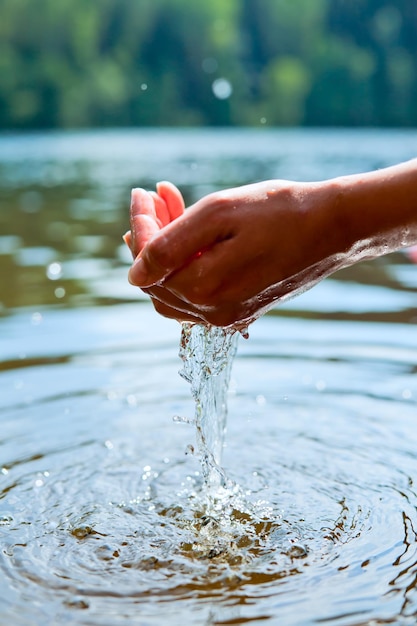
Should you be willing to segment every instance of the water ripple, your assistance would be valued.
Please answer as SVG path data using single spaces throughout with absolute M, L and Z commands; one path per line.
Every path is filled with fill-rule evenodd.
M 98 625 L 182 623 L 220 624 L 279 619 L 288 626 L 310 623 L 331 623 L 346 626 L 392 623 L 414 624 L 417 610 L 417 525 L 415 400 L 417 387 L 413 370 L 414 339 L 399 326 L 394 342 L 388 343 L 380 327 L 374 337 L 367 326 L 326 325 L 326 342 L 319 322 L 265 318 L 252 327 L 249 341 L 241 342 L 232 373 L 227 438 L 223 464 L 234 488 L 208 508 L 198 457 L 184 453 L 195 434 L 191 425 L 173 423 L 172 415 L 192 416 L 194 409 L 188 386 L 178 375 L 178 328 L 162 332 L 157 346 L 147 339 L 147 318 L 132 342 L 130 307 L 113 307 L 100 317 L 106 337 L 110 327 L 118 328 L 108 349 L 74 346 L 73 351 L 36 352 L 26 368 L 3 366 L 0 486 L 0 570 L 4 583 L 0 596 L 4 619 L 24 626 L 57 623 Z M 47 374 L 50 385 L 40 384 Z

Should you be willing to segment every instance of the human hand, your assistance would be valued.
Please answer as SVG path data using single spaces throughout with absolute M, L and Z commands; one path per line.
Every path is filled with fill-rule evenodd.
M 156 192 L 146 190 L 138 188 L 132 190 L 130 213 L 131 230 L 126 233 L 123 238 L 126 243 L 130 248 L 134 259 L 138 256 L 144 247 L 153 236 L 163 227 L 173 220 L 180 216 L 184 211 L 184 202 L 181 194 L 175 186 L 167 181 L 157 183 Z
M 168 221 L 156 202 L 152 208 L 153 193 L 135 191 L 132 215 L 133 250 L 139 253 L 129 273 L 129 280 L 151 295 L 156 310 L 166 316 L 210 325 L 244 327 L 263 313 L 277 300 L 317 282 L 329 269 L 329 244 L 332 240 L 331 232 L 321 237 L 326 226 L 317 198 L 314 212 L 310 201 L 319 189 L 312 183 L 291 183 L 284 181 L 269 181 L 211 194 Z M 165 202 L 169 205 L 169 192 Z
M 211 325 L 243 328 L 267 310 L 274 303 L 305 290 L 336 270 L 366 258 L 370 259 L 400 248 L 417 244 L 417 158 L 405 163 L 368 173 L 352 175 L 315 183 L 299 183 L 284 181 L 268 181 L 207 195 L 186 211 L 179 191 L 168 183 L 163 183 L 156 194 L 141 191 L 136 193 L 132 207 L 132 236 L 127 238 L 134 250 L 135 261 L 129 273 L 129 280 L 150 294 L 156 309 L 165 316 Z
M 137 188 L 132 190 L 130 213 L 131 230 L 126 233 L 123 238 L 125 242 L 131 250 L 134 260 L 139 259 L 143 249 L 152 238 L 165 226 L 182 215 L 185 207 L 183 198 L 179 190 L 171 183 L 165 181 L 157 183 L 155 192 Z M 164 305 L 164 314 L 168 317 L 191 321 L 198 321 L 195 317 L 182 310 L 181 315 L 179 310 Z M 154 292 L 158 293 L 162 290 L 158 286 L 149 289 L 143 288 L 144 292 L 150 295 L 156 309 L 159 310 L 160 306 Z

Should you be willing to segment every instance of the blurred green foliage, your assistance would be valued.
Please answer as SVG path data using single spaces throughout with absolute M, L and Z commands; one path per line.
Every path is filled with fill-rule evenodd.
M 162 125 L 352 125 L 413 126 L 417 124 L 417 0 L 212 0 L 205 2 L 184 0 L 0 0 L 0 129 L 14 129 Z

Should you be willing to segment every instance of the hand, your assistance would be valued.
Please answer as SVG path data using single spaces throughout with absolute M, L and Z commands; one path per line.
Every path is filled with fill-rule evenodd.
M 132 236 L 130 241 L 137 259 L 129 272 L 129 280 L 151 295 L 156 310 L 167 317 L 220 326 L 245 326 L 258 317 L 278 299 L 318 281 L 325 273 L 329 273 L 329 245 L 333 239 L 327 228 L 323 237 L 326 225 L 320 210 L 310 211 L 311 199 L 319 190 L 314 184 L 294 183 L 283 181 L 269 181 L 209 195 L 184 212 L 183 207 L 173 212 L 172 207 L 180 204 L 180 195 L 174 186 L 159 186 L 158 195 L 140 190 L 134 190 L 131 215 Z
M 132 190 L 130 214 L 131 231 L 127 232 L 122 238 L 131 250 L 134 259 L 138 260 L 144 247 L 163 227 L 184 213 L 184 201 L 180 192 L 176 187 L 165 180 L 157 184 L 157 193 L 138 188 Z M 160 307 L 157 298 L 154 297 L 153 292 L 159 293 L 160 289 L 156 287 L 152 289 L 143 289 L 144 293 L 149 293 L 157 311 Z M 179 310 L 164 306 L 164 313 L 167 317 L 178 318 Z M 187 315 L 185 311 L 181 315 L 181 320 L 198 321 L 194 316 Z
M 268 181 L 208 195 L 186 211 L 179 191 L 168 183 L 160 183 L 157 194 L 134 190 L 131 216 L 132 232 L 130 239 L 136 259 L 129 273 L 129 280 L 150 294 L 156 309 L 165 316 L 217 326 L 245 327 L 278 301 L 307 289 L 337 269 L 417 243 L 417 158 L 408 162 L 373 172 L 348 176 L 316 183 L 299 183 L 284 181 Z

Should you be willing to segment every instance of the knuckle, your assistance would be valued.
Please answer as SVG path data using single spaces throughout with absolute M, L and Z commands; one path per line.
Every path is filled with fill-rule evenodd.
M 226 190 L 220 190 L 211 193 L 207 196 L 201 201 L 201 205 L 206 207 L 208 210 L 210 219 L 213 219 L 218 216 L 221 211 L 223 210 L 227 212 L 229 208 L 233 205 L 233 201 L 230 195 L 230 191 Z
M 229 202 L 229 196 L 228 196 L 226 191 L 222 191 L 220 190 L 214 192 L 210 194 L 210 200 L 212 205 L 218 207 L 220 207 L 228 204 Z

